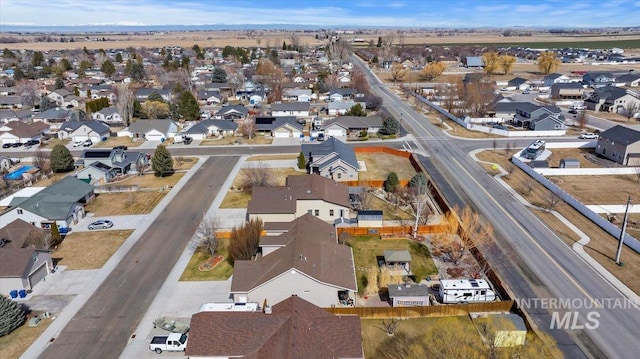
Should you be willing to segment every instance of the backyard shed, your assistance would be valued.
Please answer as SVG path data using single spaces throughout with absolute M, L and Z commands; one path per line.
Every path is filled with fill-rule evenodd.
M 357 217 L 358 227 L 383 227 L 383 210 L 359 210 L 357 213 Z
M 414 284 L 389 284 L 388 291 L 390 300 L 393 307 L 427 306 L 429 305 L 429 289 L 426 285 Z
M 393 272 L 400 272 L 396 274 L 405 275 L 411 275 L 411 270 L 410 265 L 412 260 L 411 255 L 408 250 L 384 250 L 383 254 L 384 258 L 384 262 L 380 265 L 389 268 Z
M 562 168 L 580 168 L 580 163 L 578 159 L 572 158 L 564 158 L 560 160 L 559 167 Z
M 524 345 L 526 341 L 527 329 L 525 324 L 523 318 L 516 314 L 512 313 L 499 313 L 497 314 L 471 314 L 472 320 L 478 329 L 482 326 L 486 326 L 492 333 L 493 346 L 498 347 L 511 347 L 520 345 Z M 491 338 L 483 338 L 486 340 L 491 340 Z M 481 334 L 484 330 L 480 330 Z

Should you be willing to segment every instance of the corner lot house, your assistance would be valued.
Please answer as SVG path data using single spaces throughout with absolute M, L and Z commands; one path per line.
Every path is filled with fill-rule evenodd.
M 310 303 L 302 298 L 292 296 L 263 312 L 224 312 L 202 311 L 193 315 L 190 324 L 189 339 L 185 354 L 190 358 L 311 358 L 324 359 L 347 358 L 364 358 L 362 343 L 360 317 L 353 315 L 335 315 Z
M 21 220 L 17 219 L 0 229 L 0 240 L 3 244 L 0 247 L 0 295 L 9 295 L 11 291 L 18 290 L 30 290 L 54 270 L 50 251 L 39 249 L 38 243 L 31 243 L 30 240 L 36 238 L 43 238 L 50 235 L 49 231 L 37 228 L 28 223 Z
M 348 189 L 346 185 L 338 183 L 328 178 L 316 175 L 293 175 L 287 177 L 286 185 L 281 187 L 254 187 L 252 193 L 252 197 L 249 202 L 247 211 L 249 218 L 260 218 L 264 222 L 290 222 L 308 213 L 313 215 L 328 223 L 332 223 L 335 219 L 343 217 L 350 218 L 350 203 Z
M 600 134 L 597 142 L 596 153 L 625 166 L 640 166 L 640 131 L 635 130 L 621 125 L 618 125 L 601 133 Z
M 323 142 L 310 144 L 302 144 L 301 150 L 307 159 L 310 173 L 317 174 L 338 181 L 358 180 L 358 175 L 359 165 L 353 148 L 349 146 L 345 143 L 333 137 L 330 137 Z
M 355 303 L 357 287 L 353 257 L 351 246 L 337 244 L 337 236 L 334 227 L 310 214 L 306 214 L 296 220 L 288 231 L 278 236 L 262 237 L 261 245 L 272 247 L 269 253 L 254 260 L 235 261 L 231 289 L 235 303 L 255 302 L 262 303 L 266 300 L 269 305 L 280 303 L 291 296 L 295 295 L 319 307 L 329 307 L 342 304 L 346 300 L 350 303 Z
M 359 117 L 357 116 L 341 116 L 332 119 L 325 122 L 323 128 L 326 137 L 336 136 L 340 137 L 351 136 L 358 136 L 362 130 L 368 133 L 377 133 L 380 129 L 382 125 L 382 118 L 378 116 Z
M 0 214 L 0 225 L 4 223 L 9 223 L 17 219 L 20 219 L 37 227 L 44 228 L 50 228 L 51 223 L 56 222 L 59 228 L 65 228 L 76 223 L 85 216 L 84 208 L 84 204 L 90 203 L 94 197 L 94 187 L 74 177 L 68 176 L 61 180 L 27 198 L 21 198 L 15 197 L 4 212 Z

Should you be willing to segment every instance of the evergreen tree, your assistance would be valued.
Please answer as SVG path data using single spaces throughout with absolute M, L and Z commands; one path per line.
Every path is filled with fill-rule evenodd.
M 138 62 L 133 62 L 131 66 L 130 72 L 129 76 L 135 81 L 139 81 L 143 80 L 146 76 L 146 72 L 142 63 Z
M 384 117 L 382 125 L 379 131 L 381 135 L 390 135 L 397 134 L 399 129 L 399 125 L 397 120 L 393 117 L 389 116 L 385 118 Z
M 51 226 L 50 232 L 51 234 L 51 239 L 50 244 L 51 248 L 56 246 L 62 242 L 62 237 L 59 230 L 57 223 L 54 221 Z
M 396 173 L 394 172 L 390 172 L 392 173 L 389 173 L 385 182 L 384 183 L 384 188 L 386 192 L 394 192 L 399 184 L 399 180 Z
M 40 112 L 43 112 L 49 109 L 55 108 L 57 107 L 57 103 L 52 99 L 47 96 L 43 96 L 40 100 L 39 104 L 39 108 Z
M 413 176 L 410 181 L 408 185 L 409 188 L 418 188 L 422 186 L 426 186 L 427 182 L 427 179 L 425 174 L 421 172 Z
M 301 151 L 298 157 L 298 168 L 301 169 L 306 169 L 306 160 L 303 152 Z
M 26 316 L 25 312 L 23 308 L 19 303 L 14 301 L 3 295 L 0 295 L 0 337 L 4 336 L 10 333 L 14 330 L 21 326 L 26 320 Z
M 285 41 L 283 41 L 282 50 L 287 50 L 287 46 Z
M 123 58 L 121 54 L 122 53 L 117 53 L 115 56 L 115 60 L 116 62 L 121 63 L 123 62 Z
M 3 53 L 3 58 L 8 59 L 12 59 L 16 58 L 16 56 L 12 51 L 7 48 L 4 48 Z
M 353 116 L 364 117 L 366 116 L 366 112 L 364 108 L 358 103 L 350 108 L 346 113 L 345 111 L 345 116 Z
M 44 61 L 44 57 L 43 53 L 39 51 L 35 51 L 33 54 L 32 61 L 33 62 L 31 62 L 33 66 L 41 66 Z
M 153 101 L 165 103 L 165 101 L 163 97 L 156 91 L 154 91 L 147 97 L 147 101 Z
M 107 60 L 103 62 L 101 66 L 101 71 L 106 75 L 104 76 L 110 77 L 114 74 L 116 70 L 114 64 L 109 60 Z
M 378 38 L 378 41 L 376 47 L 380 48 L 381 46 L 382 48 L 382 39 L 380 35 Z
M 155 173 L 155 176 L 159 177 L 163 177 L 172 173 L 173 171 L 173 160 L 165 145 L 158 145 L 154 153 L 152 160 L 152 168 Z
M 200 113 L 200 109 L 196 99 L 190 91 L 184 91 L 180 96 L 179 106 L 178 111 L 181 118 L 186 121 L 196 121 L 199 117 Z
M 80 96 L 80 92 L 78 87 L 74 87 L 74 91 L 73 92 L 75 96 Z
M 62 89 L 64 86 L 64 82 L 62 78 L 57 78 L 55 82 L 54 87 L 56 89 Z
M 222 68 L 220 67 L 216 67 L 213 72 L 212 77 L 212 82 L 215 83 L 223 83 L 227 82 L 227 75 L 226 71 Z
M 69 172 L 74 169 L 74 161 L 73 157 L 68 149 L 62 144 L 57 144 L 52 150 L 50 156 L 51 169 L 56 173 L 60 173 Z
M 62 58 L 59 63 L 61 68 L 65 71 L 68 71 L 72 69 L 73 68 L 70 62 L 66 58 Z

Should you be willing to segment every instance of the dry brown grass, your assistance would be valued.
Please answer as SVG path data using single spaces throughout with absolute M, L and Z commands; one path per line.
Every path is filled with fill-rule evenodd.
M 28 326 L 28 322 L 27 322 L 8 335 L 0 337 L 0 352 L 3 358 L 10 359 L 19 358 L 48 327 L 52 322 L 52 318 L 42 318 L 38 326 L 32 327 Z
M 152 189 L 156 189 L 168 186 L 172 186 L 176 184 L 184 175 L 184 173 L 176 173 L 170 176 L 161 177 L 157 177 L 152 174 L 146 174 L 142 176 L 133 176 L 126 178 L 122 181 L 114 182 L 114 184 L 125 185 L 132 185 L 136 184 L 143 188 Z
M 587 176 L 559 176 L 549 177 L 550 180 L 556 184 L 586 205 L 603 204 L 607 204 L 611 205 L 616 204 L 620 205 L 626 203 L 628 196 L 636 197 L 640 191 L 640 184 L 637 180 L 637 175 L 604 175 L 600 176 L 592 175 Z
M 258 161 L 277 160 L 293 160 L 291 159 L 297 160 L 298 156 L 297 154 L 276 154 L 272 155 L 258 155 L 252 156 L 247 158 L 246 161 Z
M 417 173 L 408 159 L 385 153 L 357 153 L 356 156 L 359 162 L 364 160 L 367 170 L 358 172 L 358 176 L 359 180 L 385 180 L 390 172 L 395 172 L 400 180 L 409 180 Z
M 68 139 L 64 139 L 55 138 L 51 139 L 44 144 L 45 147 L 49 149 L 54 149 L 52 148 L 59 144 L 66 146 L 70 143 L 70 140 Z
M 591 241 L 585 248 L 586 252 L 636 293 L 640 292 L 640 283 L 637 279 L 640 275 L 640 254 L 625 246 L 622 253 L 622 258 L 626 265 L 618 266 L 614 261 L 618 240 L 610 235 L 570 206 L 563 204 L 554 209 L 590 237 Z M 531 210 L 537 215 L 564 241 L 570 246 L 575 242 L 576 237 L 564 225 L 558 226 L 557 220 L 547 221 L 549 216 L 545 211 Z M 511 187 L 522 193 L 525 182 L 531 180 L 528 175 L 516 167 L 512 174 L 503 178 Z M 541 185 L 535 181 L 530 195 L 523 195 L 530 203 L 540 206 L 544 206 L 549 191 Z M 476 155 L 480 160 L 494 162 L 505 168 L 512 164 L 504 155 L 504 151 L 485 151 Z M 614 187 L 607 186 L 613 192 Z M 600 183 L 600 188 L 605 185 Z
M 251 198 L 251 194 L 243 191 L 235 191 L 229 190 L 219 207 L 222 208 L 248 208 L 248 203 Z
M 93 148 L 111 148 L 115 146 L 119 146 L 123 145 L 132 148 L 138 147 L 144 142 L 140 141 L 135 141 L 137 142 L 132 141 L 130 137 L 109 137 L 106 141 L 102 141 L 94 145 Z
M 59 260 L 56 264 L 66 266 L 67 270 L 98 269 L 102 267 L 131 234 L 134 230 L 109 230 L 105 231 L 77 232 L 69 234 L 53 253 L 52 256 L 55 260 Z
M 97 216 L 131 215 L 140 214 L 146 214 L 150 213 L 168 192 L 168 190 L 156 190 L 149 192 L 113 193 L 105 193 L 97 195 L 97 199 L 85 207 L 85 211 L 93 213 Z
M 200 146 L 226 145 L 242 144 L 243 145 L 251 145 L 270 144 L 273 142 L 273 138 L 269 138 L 262 136 L 256 136 L 251 139 L 244 137 L 225 137 L 221 139 L 206 139 L 200 142 Z
M 34 184 L 35 187 L 46 187 L 51 185 L 61 180 L 68 175 L 70 174 L 68 173 L 57 173 L 53 174 L 49 177 L 41 180 Z
M 564 148 L 563 148 L 553 148 L 548 150 L 552 152 L 551 156 L 547 159 L 550 167 L 559 167 L 560 159 L 571 158 L 579 160 L 581 168 L 598 168 L 598 165 L 588 160 L 586 157 L 586 155 L 595 153 L 593 149 Z
M 306 172 L 300 171 L 290 167 L 288 168 L 270 168 L 272 182 L 270 183 L 274 186 L 284 186 L 286 182 L 286 177 L 290 175 L 306 175 Z M 233 182 L 233 188 L 242 188 L 244 183 L 246 180 L 246 174 L 252 169 L 248 168 L 242 168 L 239 172 Z

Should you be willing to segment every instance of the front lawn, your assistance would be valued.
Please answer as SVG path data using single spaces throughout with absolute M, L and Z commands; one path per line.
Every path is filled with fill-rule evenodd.
M 129 137 L 109 137 L 106 141 L 102 141 L 94 145 L 93 148 L 111 148 L 117 146 L 127 146 L 128 148 L 137 147 L 144 143 L 143 141 L 134 141 Z
M 199 248 L 195 251 L 183 272 L 179 280 L 182 281 L 203 281 L 207 280 L 212 281 L 219 281 L 226 280 L 233 274 L 233 268 L 226 259 L 228 255 L 227 247 L 228 239 L 222 239 L 216 255 L 221 255 L 225 257 L 223 261 L 219 263 L 212 269 L 208 271 L 199 271 L 198 266 L 210 258 L 210 256 L 206 251 Z
M 359 180 L 386 180 L 389 173 L 394 172 L 397 174 L 399 180 L 409 180 L 417 173 L 408 159 L 391 154 L 379 152 L 380 153 L 356 153 L 357 161 L 364 161 L 366 166 L 366 171 L 362 171 L 358 172 L 358 176 Z
M 51 318 L 43 318 L 37 326 L 33 327 L 28 326 L 28 320 L 23 325 L 7 335 L 0 337 L 0 352 L 3 358 L 19 358 L 48 327 L 53 321 Z
M 106 230 L 108 231 L 73 232 L 66 236 L 62 243 L 53 252 L 52 257 L 56 260 L 58 265 L 67 266 L 67 270 L 98 269 L 104 265 L 131 234 L 134 230 Z

